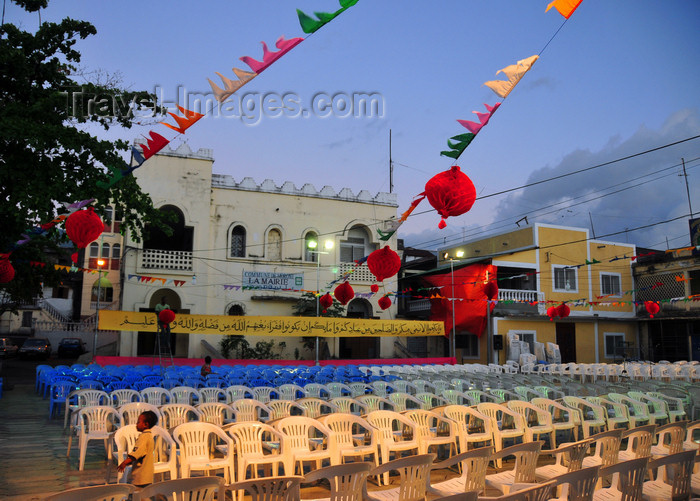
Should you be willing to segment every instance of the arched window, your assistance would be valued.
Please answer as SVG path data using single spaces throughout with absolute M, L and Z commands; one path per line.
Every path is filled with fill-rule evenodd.
M 246 231 L 243 227 L 239 225 L 234 227 L 231 233 L 231 240 L 230 257 L 246 257 Z
M 112 246 L 112 258 L 115 259 L 119 259 L 120 257 L 121 251 L 120 244 L 116 243 Z
M 228 311 L 228 315 L 233 316 L 244 316 L 245 312 L 243 306 L 239 304 L 234 304 L 232 305 L 231 305 Z
M 268 245 L 268 260 L 280 261 L 282 253 L 282 239 L 280 231 L 276 229 L 273 229 L 268 232 L 267 247 Z
M 363 227 L 354 227 L 348 231 L 348 238 L 340 243 L 340 262 L 353 262 L 362 258 L 369 254 L 367 233 Z
M 310 242 L 315 242 L 316 246 L 318 245 L 318 235 L 314 232 L 308 232 L 305 237 L 304 241 L 305 245 L 304 252 L 304 260 L 310 262 L 316 262 L 318 258 L 318 253 L 312 251 L 316 250 L 310 245 Z
M 99 254 L 99 244 L 96 242 L 92 242 L 90 245 L 89 257 L 92 258 L 97 258 Z
M 105 226 L 104 231 L 111 232 L 111 229 L 113 221 L 113 210 L 111 206 L 107 206 L 104 210 L 104 216 L 103 220 Z
M 101 257 L 106 259 L 110 257 L 110 245 L 107 243 L 103 243 L 102 246 L 102 250 Z
M 99 279 L 95 281 L 92 287 L 91 292 L 91 302 L 97 302 L 99 297 L 100 303 L 109 303 L 113 301 L 113 288 L 111 282 L 104 276 Z

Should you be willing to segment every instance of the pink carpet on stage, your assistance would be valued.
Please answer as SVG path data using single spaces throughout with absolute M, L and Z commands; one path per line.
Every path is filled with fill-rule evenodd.
M 344 360 L 319 360 L 319 366 L 334 365 L 338 366 L 347 365 L 397 365 L 408 364 L 412 365 L 447 364 L 456 364 L 456 359 L 452 357 L 436 357 L 434 358 L 366 359 Z M 284 365 L 292 366 L 296 365 L 311 366 L 315 365 L 315 361 L 311 360 L 265 360 L 243 359 L 214 359 L 211 364 L 215 366 L 226 365 Z M 94 361 L 101 366 L 112 365 L 160 365 L 158 357 L 129 357 L 107 356 L 97 356 Z M 173 358 L 174 365 L 183 366 L 199 366 L 203 365 L 203 359 Z M 163 362 L 169 362 L 164 357 Z

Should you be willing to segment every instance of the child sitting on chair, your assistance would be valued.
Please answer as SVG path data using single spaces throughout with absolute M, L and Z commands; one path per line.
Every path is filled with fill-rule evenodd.
M 136 425 L 136 427 L 140 434 L 137 439 L 132 452 L 127 457 L 118 467 L 118 472 L 123 472 L 127 467 L 131 467 L 131 474 L 130 483 L 138 487 L 144 487 L 153 483 L 154 473 L 154 440 L 150 429 L 157 424 L 158 418 L 156 414 L 152 411 L 145 411 L 139 415 Z

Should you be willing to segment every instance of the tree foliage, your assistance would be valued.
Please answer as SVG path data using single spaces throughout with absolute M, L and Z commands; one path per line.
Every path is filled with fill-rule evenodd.
M 141 238 L 146 224 L 162 228 L 166 221 L 161 213 L 155 209 L 149 196 L 141 191 L 131 175 L 109 188 L 100 187 L 98 183 L 109 181 L 111 169 L 127 169 L 128 165 L 123 156 L 129 146 L 125 140 L 112 141 L 97 136 L 93 130 L 130 127 L 136 115 L 153 113 L 157 116 L 163 113 L 154 96 L 146 92 L 136 92 L 121 88 L 113 82 L 79 82 L 80 73 L 77 66 L 81 56 L 76 43 L 97 33 L 95 27 L 88 22 L 67 18 L 58 23 L 43 22 L 33 34 L 9 23 L 0 26 L 0 214 L 3 230 L 0 234 L 0 253 L 12 252 L 11 260 L 17 272 L 14 284 L 5 288 L 6 295 L 28 299 L 37 294 L 40 281 L 56 282 L 48 266 L 42 270 L 28 270 L 28 260 L 45 261 L 47 251 L 55 250 L 67 239 L 61 228 L 57 227 L 19 247 L 14 245 L 23 234 L 65 212 L 62 204 L 93 198 L 95 210 L 101 215 L 108 204 L 122 217 L 122 231 L 129 229 L 137 240 Z M 49 0 L 12 0 L 30 12 L 46 7 Z

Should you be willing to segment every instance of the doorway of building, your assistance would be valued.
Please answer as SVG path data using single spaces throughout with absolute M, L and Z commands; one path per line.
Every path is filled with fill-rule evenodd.
M 150 301 L 149 308 L 141 308 L 140 311 L 145 312 L 152 312 L 155 319 L 155 306 L 161 302 L 161 298 L 164 297 L 166 302 L 175 313 L 189 313 L 189 310 L 183 310 L 181 304 L 181 299 L 177 293 L 169 289 L 160 289 L 153 294 Z M 156 351 L 156 338 L 157 334 L 153 332 L 139 332 L 137 342 L 137 356 L 153 356 Z M 169 341 L 171 353 L 173 357 L 187 357 L 188 341 L 189 334 L 180 332 L 171 331 Z
M 340 337 L 338 346 L 339 350 L 338 355 L 340 359 L 364 359 L 379 358 L 380 339 L 377 337 Z M 358 318 L 362 319 L 371 318 L 372 314 L 372 306 L 370 302 L 362 298 L 355 298 L 348 304 L 346 317 L 351 318 Z
M 564 322 L 556 322 L 556 343 L 559 347 L 562 363 L 567 363 L 576 362 L 576 346 L 575 323 Z

